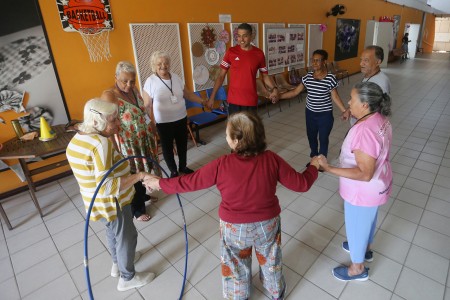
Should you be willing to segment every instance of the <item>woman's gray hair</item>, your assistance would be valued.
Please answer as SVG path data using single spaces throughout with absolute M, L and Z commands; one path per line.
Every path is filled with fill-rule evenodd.
M 84 120 L 80 127 L 80 131 L 86 133 L 98 133 L 102 131 L 106 128 L 108 121 L 108 117 L 118 113 L 118 106 L 113 103 L 104 101 L 98 98 L 94 98 L 86 102 L 84 109 Z
M 119 76 L 122 72 L 136 74 L 136 70 L 133 64 L 127 61 L 121 61 L 117 64 L 115 74 L 117 76 Z
M 150 63 L 151 69 L 153 73 L 156 73 L 157 69 L 157 60 L 160 58 L 166 58 L 169 62 L 170 65 L 170 57 L 168 53 L 164 51 L 156 51 L 154 52 L 153 52 L 150 59 Z
M 388 94 L 383 92 L 379 85 L 375 83 L 365 81 L 367 82 L 362 82 L 355 84 L 354 88 L 355 88 L 360 99 L 361 103 L 368 103 L 370 112 L 378 112 L 385 116 L 391 116 L 391 99 Z

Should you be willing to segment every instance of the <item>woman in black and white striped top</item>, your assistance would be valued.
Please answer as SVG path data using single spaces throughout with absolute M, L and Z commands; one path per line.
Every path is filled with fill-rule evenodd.
M 336 104 L 342 113 L 342 119 L 347 120 L 349 116 L 349 112 L 345 107 L 337 91 L 338 83 L 334 75 L 327 72 L 326 64 L 328 57 L 328 53 L 324 50 L 320 49 L 313 52 L 313 56 L 311 60 L 313 71 L 309 73 L 302 78 L 302 83 L 296 89 L 280 95 L 281 100 L 294 97 L 301 93 L 306 87 L 307 91 L 307 98 L 305 112 L 307 135 L 311 151 L 310 158 L 320 154 L 326 157 L 328 153 L 329 135 L 332 129 L 334 121 L 333 112 L 333 106 L 332 101 Z

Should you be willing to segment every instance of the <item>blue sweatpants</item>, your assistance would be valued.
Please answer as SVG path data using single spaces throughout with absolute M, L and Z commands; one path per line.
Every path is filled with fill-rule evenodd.
M 319 112 L 314 112 L 305 107 L 305 114 L 307 134 L 308 139 L 311 151 L 310 154 L 310 158 L 321 154 L 326 157 L 328 153 L 329 136 L 333 127 L 334 122 L 333 111 Z M 320 146 L 319 148 L 318 137 L 319 138 Z
M 345 219 L 346 233 L 350 251 L 350 255 L 352 263 L 363 263 L 368 244 L 372 244 L 375 232 L 377 220 L 378 206 L 371 207 L 357 206 L 353 205 L 346 201 L 344 201 Z

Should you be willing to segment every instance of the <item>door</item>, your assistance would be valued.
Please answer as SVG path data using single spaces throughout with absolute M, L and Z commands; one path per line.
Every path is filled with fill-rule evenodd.
M 409 34 L 409 40 L 412 42 L 409 42 L 408 47 L 408 54 L 410 59 L 415 58 L 417 46 L 418 44 L 418 40 L 420 29 L 420 24 L 406 24 L 405 27 L 405 33 L 408 32 Z

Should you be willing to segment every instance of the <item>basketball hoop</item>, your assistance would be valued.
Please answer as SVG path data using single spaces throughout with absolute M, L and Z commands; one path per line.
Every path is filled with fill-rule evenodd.
M 109 47 L 109 34 L 110 30 L 105 28 L 79 28 L 78 32 L 81 36 L 85 44 L 89 54 L 91 62 L 100 62 L 104 59 L 108 61 L 111 56 L 112 58 Z
M 101 62 L 103 59 L 108 60 L 112 57 L 109 47 L 109 32 L 114 29 L 110 7 L 109 0 L 56 0 L 63 28 L 65 31 L 74 32 L 78 32 L 81 36 L 87 48 L 91 62 Z

